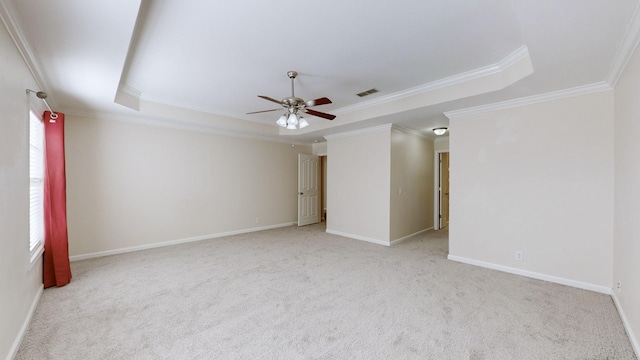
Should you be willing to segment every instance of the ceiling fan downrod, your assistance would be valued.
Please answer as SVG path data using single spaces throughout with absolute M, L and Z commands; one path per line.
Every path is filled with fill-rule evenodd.
M 292 98 L 295 97 L 294 88 L 294 80 L 297 76 L 299 74 L 295 71 L 288 71 L 287 74 L 288 76 L 291 80 L 291 88 Z

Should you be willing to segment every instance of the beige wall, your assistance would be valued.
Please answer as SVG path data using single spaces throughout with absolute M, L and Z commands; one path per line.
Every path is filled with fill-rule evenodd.
M 437 137 L 434 141 L 434 150 L 437 152 L 448 152 L 449 150 L 449 135 L 442 137 Z
M 542 275 L 555 280 L 569 280 L 571 284 L 608 292 L 611 287 L 612 270 L 613 200 L 613 93 L 608 91 L 530 105 L 452 118 L 450 124 L 451 177 L 450 228 L 450 256 L 473 261 L 499 268 L 515 269 L 529 275 Z M 515 251 L 524 251 L 524 261 L 515 261 Z
M 68 115 L 66 131 L 67 170 L 70 256 L 108 252 L 120 249 L 143 247 L 164 242 L 204 237 L 288 224 L 297 221 L 297 153 L 310 153 L 309 147 L 219 136 L 209 134 Z
M 425 230 L 433 226 L 433 141 L 401 128 L 384 125 L 360 131 L 328 136 L 327 203 L 328 214 L 327 232 L 385 245 Z
M 316 155 L 323 156 L 327 155 L 327 142 L 320 142 L 316 143 L 313 143 L 312 146 L 312 154 Z
M 391 133 L 391 155 L 390 220 L 390 240 L 394 241 L 433 227 L 434 178 L 433 174 L 434 168 L 434 148 L 433 141 L 410 132 L 394 127 Z
M 614 258 L 613 279 L 614 295 L 622 309 L 621 314 L 626 320 L 628 326 L 627 330 L 634 343 L 636 350 L 640 355 L 640 276 L 640 230 L 638 213 L 640 214 L 640 103 L 640 53 L 636 50 L 615 88 L 615 198 L 614 227 Z M 621 290 L 616 289 L 618 281 L 622 283 Z
M 354 133 L 328 137 L 327 201 L 327 232 L 333 233 L 378 243 L 389 244 L 389 237 L 390 199 L 389 195 L 390 183 L 390 126 Z
M 26 330 L 27 322 L 42 289 L 42 261 L 37 259 L 32 267 L 30 261 L 29 236 L 29 100 L 37 107 L 42 107 L 42 101 L 29 97 L 26 93 L 27 88 L 39 90 L 34 80 L 5 28 L 0 26 L 0 94 L 0 107 L 2 114 L 0 136 L 0 272 L 2 276 L 2 289 L 0 293 L 0 359 L 11 358 L 16 351 L 22 332 Z

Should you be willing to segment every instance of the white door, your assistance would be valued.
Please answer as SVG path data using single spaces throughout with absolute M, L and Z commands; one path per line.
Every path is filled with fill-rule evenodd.
M 308 225 L 320 222 L 319 183 L 319 156 L 303 154 L 299 154 L 298 161 L 298 226 Z

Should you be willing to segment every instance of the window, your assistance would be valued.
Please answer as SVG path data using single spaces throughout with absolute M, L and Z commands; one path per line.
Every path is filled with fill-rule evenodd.
M 30 215 L 29 219 L 30 229 L 30 241 L 31 261 L 33 262 L 42 253 L 44 242 L 44 212 L 43 208 L 44 196 L 44 184 L 43 180 L 44 172 L 44 125 L 41 118 L 32 111 L 30 113 L 29 141 L 30 145 L 29 157 L 30 177 Z

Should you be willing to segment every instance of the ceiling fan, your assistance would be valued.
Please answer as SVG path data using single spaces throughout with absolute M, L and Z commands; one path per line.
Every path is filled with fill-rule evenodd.
M 267 96 L 259 95 L 257 96 L 261 98 L 281 105 L 286 111 L 276 122 L 279 126 L 291 129 L 303 128 L 309 125 L 307 121 L 302 117 L 302 113 L 306 113 L 315 116 L 330 120 L 335 119 L 335 115 L 317 111 L 309 108 L 315 106 L 329 104 L 333 103 L 327 97 L 323 97 L 313 100 L 307 101 L 295 96 L 294 87 L 294 80 L 298 74 L 296 71 L 288 71 L 287 75 L 291 80 L 291 96 L 281 100 L 277 100 Z M 270 110 L 266 110 L 247 113 L 247 114 L 251 114 L 276 111 L 281 109 L 272 109 Z

